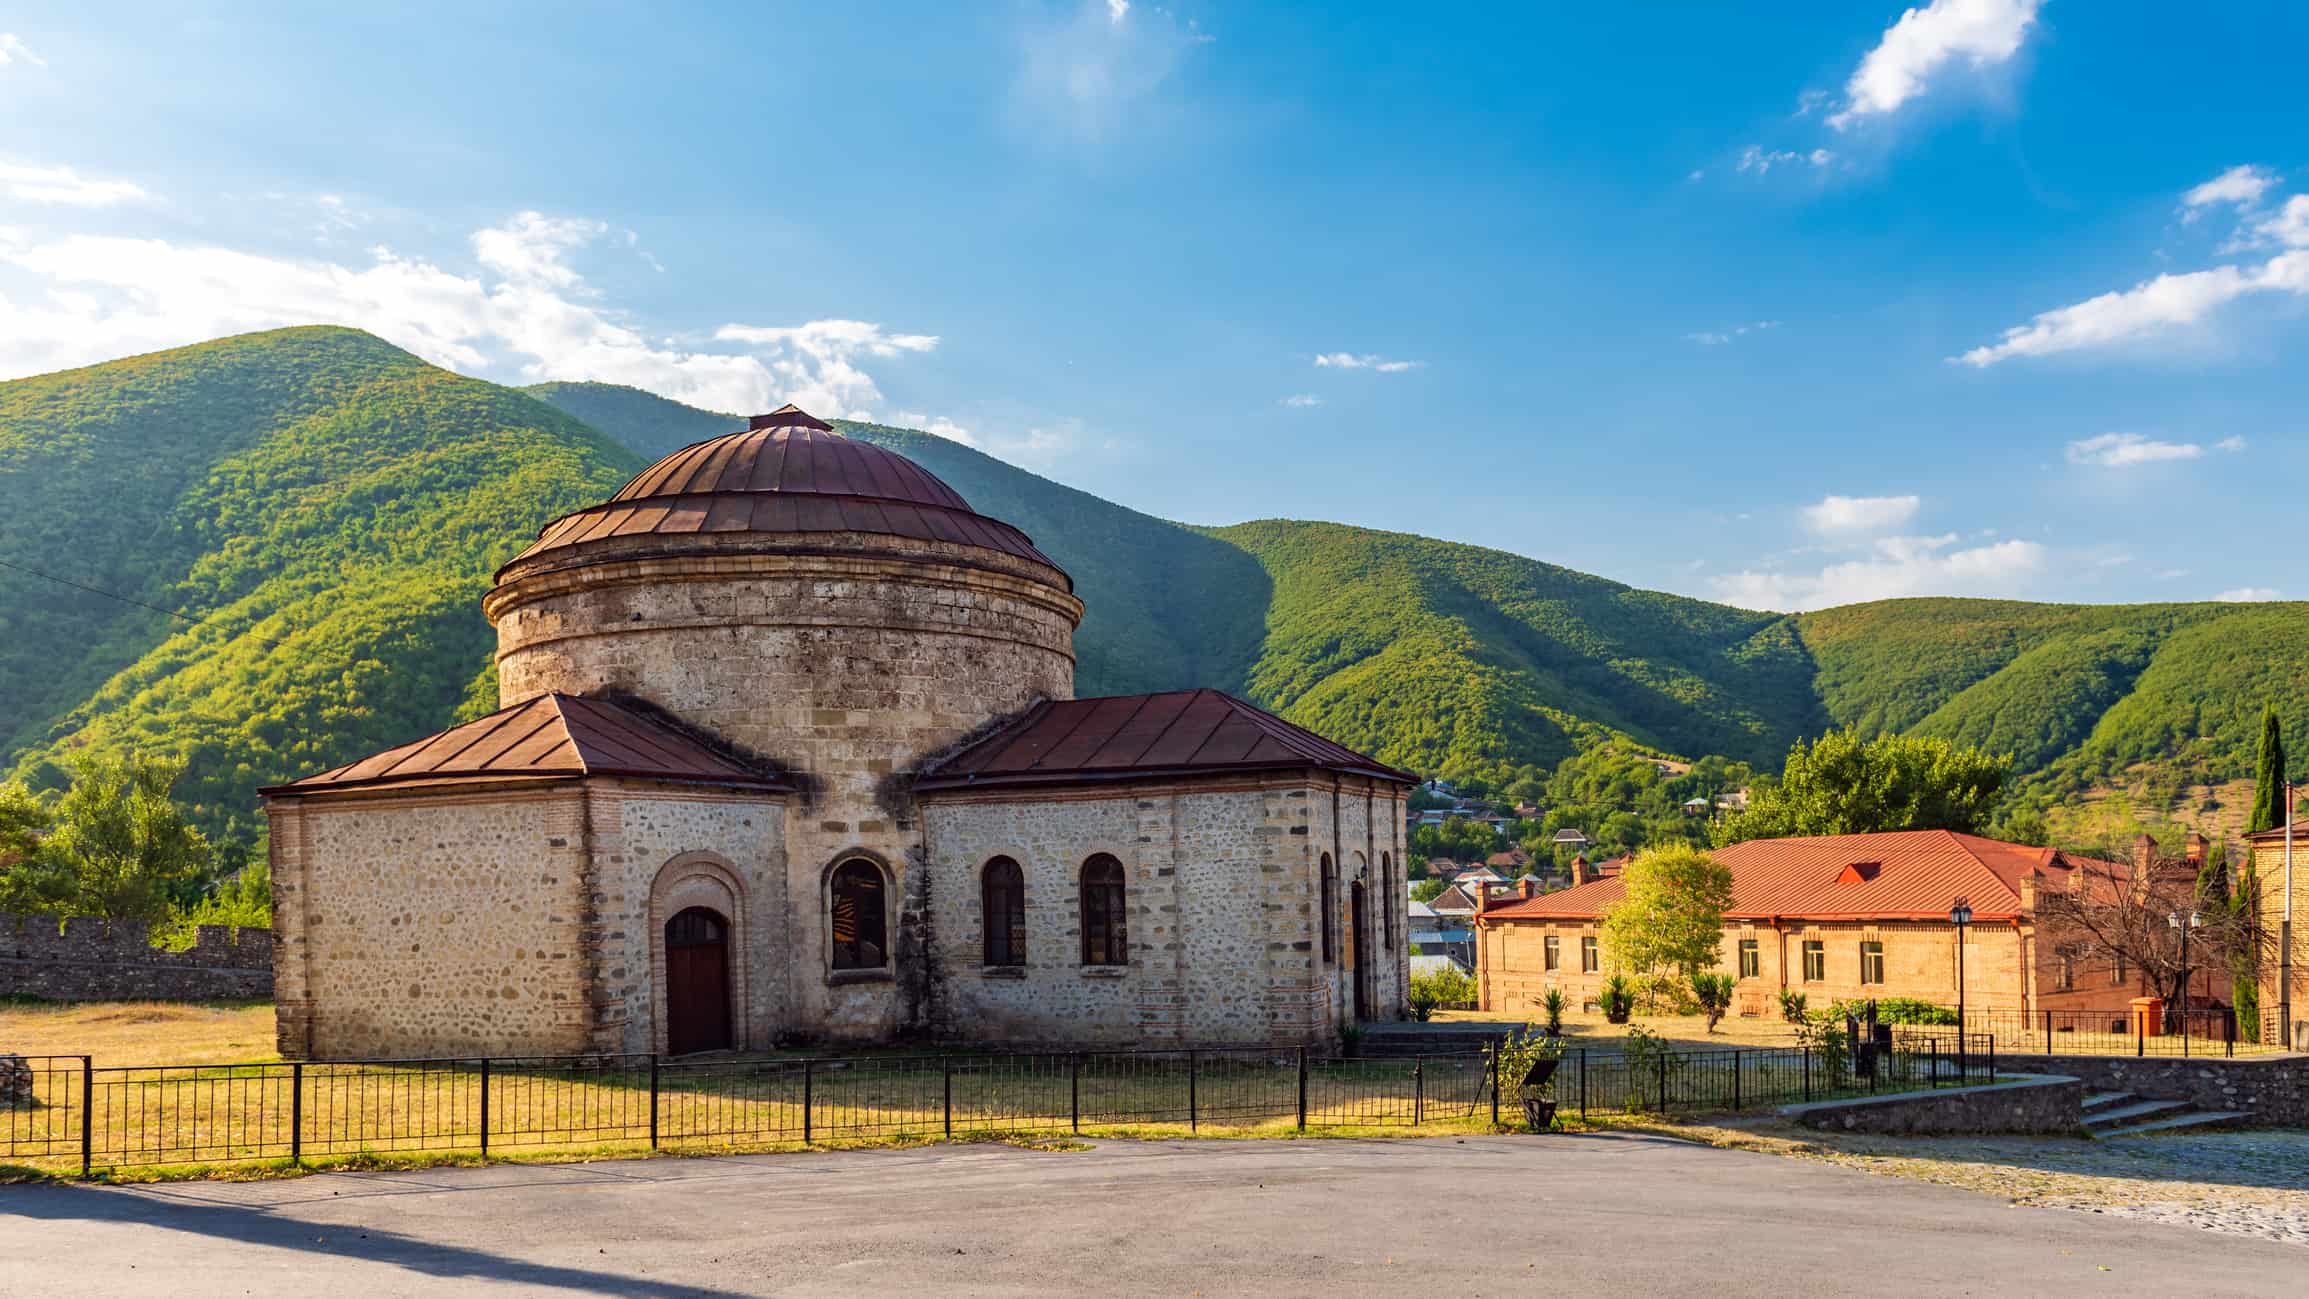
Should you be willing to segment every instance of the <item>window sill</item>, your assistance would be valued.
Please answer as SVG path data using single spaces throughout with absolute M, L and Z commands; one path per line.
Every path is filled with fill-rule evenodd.
M 1129 971 L 1129 966 L 1085 966 L 1080 968 L 1080 976 L 1086 978 L 1099 978 L 1112 979 L 1124 977 Z
M 825 982 L 829 986 L 894 982 L 894 974 L 886 968 L 876 969 L 834 970 L 827 973 Z
M 1025 966 L 982 966 L 979 972 L 982 978 L 993 979 L 1024 979 L 1028 973 Z

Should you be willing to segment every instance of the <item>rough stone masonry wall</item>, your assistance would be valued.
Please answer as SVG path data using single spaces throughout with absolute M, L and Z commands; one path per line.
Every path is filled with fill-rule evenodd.
M 273 848 L 280 1051 L 288 1058 L 363 1059 L 445 1055 L 582 1053 L 591 1045 L 586 949 L 584 801 L 577 785 L 541 789 L 283 801 L 275 805 Z
M 926 991 L 915 982 L 928 895 L 915 873 L 921 831 L 903 776 L 967 735 L 1042 699 L 1073 697 L 1072 631 L 1081 609 L 1054 571 L 967 547 L 908 542 L 915 554 L 696 553 L 596 562 L 568 570 L 512 575 L 487 601 L 499 633 L 500 700 L 508 705 L 543 692 L 627 691 L 793 771 L 805 788 L 792 802 L 784 835 L 790 905 L 791 1028 L 839 1039 L 882 1040 L 921 1027 Z M 890 878 L 891 977 L 831 976 L 823 916 L 825 875 L 838 861 L 858 854 L 878 863 Z M 891 539 L 841 537 L 844 547 Z
M 144 921 L 73 918 L 61 922 L 53 916 L 0 913 L 0 995 L 62 1000 L 229 1000 L 269 998 L 273 994 L 272 933 L 262 928 L 199 927 L 195 946 L 179 952 L 152 948 Z
M 2000 1133 L 2049 1135 L 2072 1134 L 2080 1127 L 2084 1084 L 2074 1077 L 2057 1075 L 1948 1091 L 1922 1091 L 1784 1107 L 1781 1115 L 1806 1126 L 1831 1131 L 1920 1136 Z
M 2126 1092 L 2147 1098 L 2190 1101 L 2201 1109 L 2243 1111 L 2252 1115 L 2252 1121 L 2263 1126 L 2309 1127 L 2309 1056 L 2297 1055 L 2226 1058 L 2177 1058 L 2071 1055 L 2008 1055 L 1999 1051 L 1998 1066 L 2079 1076 L 2091 1090 Z

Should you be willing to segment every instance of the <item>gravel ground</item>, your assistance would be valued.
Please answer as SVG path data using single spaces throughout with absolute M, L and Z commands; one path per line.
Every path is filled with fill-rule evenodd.
M 2259 1130 L 2092 1140 L 2024 1137 L 1900 1138 L 1821 1133 L 1776 1120 L 1689 1130 L 1685 1134 L 1716 1144 L 1819 1159 L 1876 1173 L 1991 1193 L 2018 1204 L 2161 1222 L 2309 1246 L 2309 1130 Z

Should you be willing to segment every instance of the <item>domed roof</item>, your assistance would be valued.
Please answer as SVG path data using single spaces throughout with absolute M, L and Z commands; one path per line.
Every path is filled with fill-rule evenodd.
M 710 533 L 869 533 L 978 546 L 1057 568 L 1016 526 L 977 514 L 960 494 L 908 458 L 874 444 L 845 436 L 791 404 L 769 414 L 751 417 L 748 428 L 681 448 L 643 470 L 608 500 L 553 521 L 506 569 L 553 551 L 635 536 Z

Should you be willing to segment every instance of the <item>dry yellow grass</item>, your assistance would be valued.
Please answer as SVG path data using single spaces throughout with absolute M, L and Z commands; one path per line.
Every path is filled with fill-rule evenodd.
M 1714 1033 L 1708 1032 L 1703 1019 L 1697 1016 L 1655 1015 L 1637 1014 L 1630 1021 L 1679 1047 L 1698 1050 L 1798 1046 L 1793 1027 L 1779 1018 L 1725 1018 Z M 1563 1029 L 1573 1048 L 1616 1046 L 1627 1035 L 1627 1026 L 1609 1024 L 1600 1013 L 1566 1013 Z M 1516 1019 L 1515 1015 L 1466 1011 L 1438 1011 L 1433 1018 L 1439 1022 L 1507 1022 Z M 1534 1006 L 1524 1018 L 1536 1023 L 1544 1013 Z
M 103 1002 L 47 1005 L 0 1004 L 0 1052 L 30 1056 L 90 1054 L 96 1067 L 269 1062 L 276 1059 L 274 1007 L 269 1003 L 221 1003 Z

